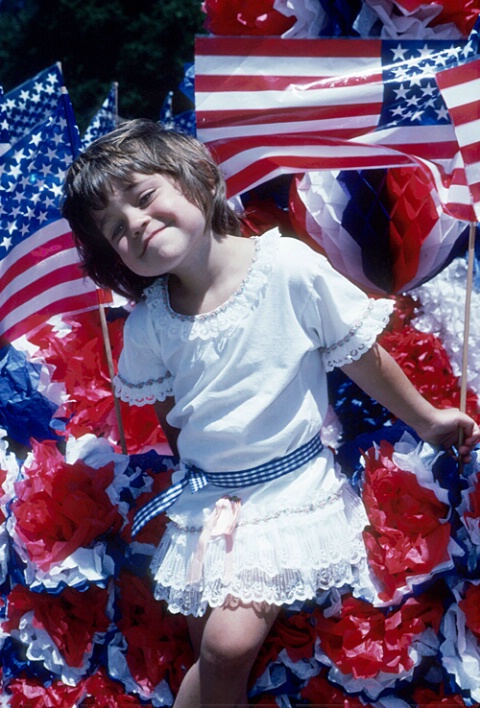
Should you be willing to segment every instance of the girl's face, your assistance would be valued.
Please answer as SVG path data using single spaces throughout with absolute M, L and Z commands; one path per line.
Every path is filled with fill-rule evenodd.
M 206 237 L 207 225 L 203 212 L 185 197 L 170 177 L 162 174 L 145 174 L 134 172 L 128 184 L 115 182 L 105 208 L 91 212 L 100 231 L 129 269 L 140 276 L 149 277 L 172 273 L 181 276 L 182 272 L 193 268 L 199 254 L 207 248 L 209 241 Z

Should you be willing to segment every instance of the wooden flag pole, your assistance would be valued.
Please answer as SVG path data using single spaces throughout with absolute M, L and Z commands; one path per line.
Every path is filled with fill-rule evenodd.
M 112 391 L 115 413 L 119 434 L 121 449 L 123 454 L 128 454 L 119 400 L 118 399 L 115 393 L 113 381 L 115 375 L 110 337 L 109 336 L 108 326 L 105 313 L 104 304 L 101 299 L 101 295 L 99 290 L 97 290 L 99 317 L 100 315 L 101 328 L 106 356 Z
M 467 381 L 468 365 L 468 357 L 471 311 L 471 301 L 473 286 L 473 273 L 474 259 L 475 241 L 476 223 L 471 221 L 469 231 L 468 254 L 467 283 L 466 291 L 465 308 L 464 333 L 462 365 L 462 373 L 460 403 L 460 410 L 465 413 L 466 410 Z
M 475 241 L 476 223 L 471 221 L 469 230 L 468 253 L 467 280 L 465 303 L 464 334 L 463 346 L 461 379 L 460 402 L 459 408 L 462 412 L 466 412 L 467 387 L 469 338 L 470 332 L 471 310 L 471 301 L 473 286 L 473 273 L 475 246 Z M 458 443 L 459 447 L 463 443 L 464 435 L 462 427 L 459 432 L 459 439 Z

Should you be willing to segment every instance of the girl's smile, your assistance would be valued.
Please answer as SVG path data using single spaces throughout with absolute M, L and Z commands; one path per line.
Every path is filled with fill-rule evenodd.
M 93 211 L 93 217 L 98 228 L 128 268 L 140 276 L 158 276 L 166 273 L 179 274 L 193 267 L 200 255 L 208 250 L 209 240 L 205 236 L 207 226 L 204 214 L 197 206 L 187 199 L 169 176 L 161 174 L 144 174 L 135 172 L 128 183 L 113 182 L 107 206 L 103 209 Z

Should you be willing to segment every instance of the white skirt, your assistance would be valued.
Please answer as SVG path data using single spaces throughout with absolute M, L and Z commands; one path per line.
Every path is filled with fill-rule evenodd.
M 187 488 L 168 511 L 170 520 L 152 561 L 156 598 L 166 600 L 170 611 L 201 617 L 209 607 L 217 607 L 236 599 L 244 603 L 259 602 L 281 605 L 314 598 L 319 591 L 350 585 L 355 595 L 371 600 L 376 597 L 376 590 L 369 572 L 362 532 L 368 520 L 363 504 L 346 479 L 334 466 L 331 452 L 325 449 L 317 458 L 294 471 L 270 482 L 230 490 L 210 485 L 193 494 Z M 181 473 L 174 473 L 174 483 Z

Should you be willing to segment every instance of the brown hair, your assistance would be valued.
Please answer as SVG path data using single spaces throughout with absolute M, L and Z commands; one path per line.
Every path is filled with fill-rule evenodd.
M 139 276 L 128 269 L 94 223 L 92 211 L 106 207 L 113 181 L 129 182 L 133 172 L 148 174 L 160 173 L 172 177 L 186 198 L 198 207 L 204 215 L 208 226 L 220 236 L 240 233 L 239 218 L 227 202 L 224 178 L 209 152 L 198 140 L 186 135 L 163 129 L 160 124 L 144 119 L 136 119 L 124 123 L 112 132 L 98 139 L 74 160 L 67 172 L 64 187 L 65 195 L 61 212 L 69 222 L 85 273 L 99 286 L 111 289 L 131 299 L 140 300 L 145 287 L 153 282 L 156 278 Z

